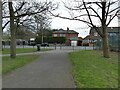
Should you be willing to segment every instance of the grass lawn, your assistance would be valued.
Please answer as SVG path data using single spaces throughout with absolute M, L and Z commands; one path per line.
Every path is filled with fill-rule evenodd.
M 103 58 L 102 56 L 102 52 L 100 51 L 86 51 L 88 50 L 85 51 L 73 52 L 69 54 L 69 56 L 73 66 L 73 74 L 77 88 L 118 88 L 118 58 L 117 53 L 111 53 L 111 58 L 107 59 L 108 58 Z
M 25 55 L 23 56 L 18 56 L 14 59 L 12 59 L 8 56 L 2 57 L 2 73 L 4 74 L 16 69 L 23 66 L 24 65 L 31 62 L 35 60 L 38 60 L 36 59 L 40 57 L 36 55 Z
M 37 52 L 37 49 L 35 48 L 16 48 L 16 53 L 26 53 L 33 52 Z M 10 49 L 9 48 L 5 48 L 2 52 L 2 54 L 10 54 Z M 48 49 L 44 48 L 46 49 L 41 49 L 41 51 L 47 51 L 52 49 Z

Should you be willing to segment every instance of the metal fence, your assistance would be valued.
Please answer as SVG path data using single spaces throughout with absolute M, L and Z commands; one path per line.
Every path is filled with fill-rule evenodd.
M 109 39 L 109 46 L 111 51 L 120 51 L 120 35 L 113 35 L 108 37 Z M 97 40 L 95 43 L 95 49 L 102 49 L 102 45 L 103 41 L 101 40 Z

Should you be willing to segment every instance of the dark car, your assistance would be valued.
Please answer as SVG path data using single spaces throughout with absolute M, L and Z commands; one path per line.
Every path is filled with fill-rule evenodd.
M 41 46 L 49 46 L 49 44 L 47 43 L 42 43 Z

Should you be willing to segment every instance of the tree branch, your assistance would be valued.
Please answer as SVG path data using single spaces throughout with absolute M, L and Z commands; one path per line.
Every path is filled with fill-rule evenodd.
M 112 10 L 107 14 L 109 14 L 115 11 L 115 10 L 120 9 L 120 6 Z
M 54 14 L 50 12 L 52 16 L 61 18 L 70 20 L 74 20 L 81 21 L 85 23 L 92 24 L 89 22 L 84 20 L 73 18 L 66 17 L 58 15 L 54 15 Z
M 40 11 L 30 13 L 30 12 L 25 13 L 14 17 L 17 17 L 15 18 L 19 17 L 23 17 L 28 15 L 28 16 L 37 14 L 47 10 L 47 8 L 44 9 Z
M 23 2 L 19 8 L 17 9 L 15 9 L 17 10 L 13 12 L 15 13 L 21 10 L 22 8 L 26 3 L 27 2 Z
M 94 25 L 90 16 L 90 14 L 85 4 L 84 0 L 83 0 L 83 4 L 85 8 L 88 15 L 89 21 L 90 19 L 90 23 L 93 27 Z
M 111 19 L 110 17 L 109 23 L 108 21 L 107 26 L 111 23 L 111 21 L 118 15 L 116 14 L 120 11 L 117 11 L 112 17 Z
M 2 28 L 2 31 L 10 22 L 9 20 Z
M 83 15 L 76 16 L 73 18 L 83 17 L 84 16 L 88 16 L 88 14 L 81 14 Z M 90 14 L 90 16 L 97 17 L 99 16 Z
M 102 8 L 101 4 L 100 6 L 99 3 L 96 2 L 96 6 L 97 5 L 101 8 Z
M 100 20 L 101 22 L 102 20 L 102 19 L 98 13 L 99 12 L 97 12 L 91 7 L 90 7 L 94 12 Z
M 91 24 L 93 28 L 95 28 L 99 35 L 102 37 L 102 33 L 97 29 L 95 25 L 94 25 L 90 16 L 90 14 L 87 8 L 86 7 L 84 0 L 83 0 L 83 4 L 86 9 L 86 11 L 88 15 L 89 21 L 90 19 L 90 24 Z
M 106 21 L 107 19 L 110 7 L 110 2 L 109 2 L 106 14 Z
M 2 5 L 3 5 L 8 2 L 3 2 Z

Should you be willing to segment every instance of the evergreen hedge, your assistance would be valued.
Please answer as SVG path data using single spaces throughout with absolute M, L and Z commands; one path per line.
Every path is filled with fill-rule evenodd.
M 56 37 L 48 36 L 50 37 L 45 37 L 43 38 L 43 42 L 52 43 L 65 43 L 66 42 L 66 38 L 64 37 Z M 37 36 L 35 41 L 36 41 L 37 44 L 41 44 L 42 42 L 42 37 L 41 36 Z

